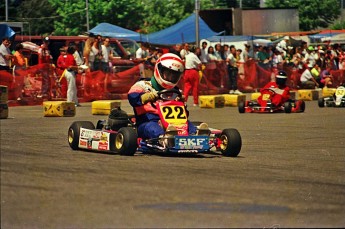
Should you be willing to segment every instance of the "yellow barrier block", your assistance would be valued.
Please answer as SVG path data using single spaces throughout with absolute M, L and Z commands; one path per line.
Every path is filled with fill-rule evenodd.
M 47 101 L 43 102 L 43 107 L 44 117 L 71 117 L 75 116 L 76 113 L 75 104 L 74 102 L 58 101 Z
M 245 102 L 246 100 L 246 95 L 242 94 L 243 95 L 229 94 L 225 94 L 221 95 L 223 96 L 225 101 L 224 104 L 226 106 L 233 106 L 237 107 L 239 102 Z
M 9 110 L 8 107 L 7 103 L 0 103 L 0 119 L 7 119 L 8 117 Z
M 121 100 L 99 100 L 97 101 L 93 101 L 92 104 L 92 114 L 95 115 L 106 115 L 110 114 L 110 111 L 115 108 L 121 107 Z
M 1 85 L 0 86 L 0 103 L 2 103 L 3 104 L 8 102 L 8 90 L 7 86 Z
M 218 95 L 202 95 L 204 96 L 199 96 L 199 104 L 200 108 L 220 108 L 224 107 L 225 101 L 224 96 Z
M 330 88 L 324 87 L 322 90 L 322 96 L 324 97 L 333 96 L 334 92 L 335 94 L 336 88 Z
M 319 92 L 318 90 L 308 89 L 304 89 L 302 90 L 298 90 L 298 99 L 306 101 L 318 100 L 319 96 Z

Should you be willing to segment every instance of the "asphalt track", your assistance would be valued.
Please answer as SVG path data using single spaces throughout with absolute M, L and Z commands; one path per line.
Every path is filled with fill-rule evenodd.
M 345 227 L 345 109 L 333 108 L 319 108 L 316 101 L 308 101 L 305 113 L 285 114 L 239 114 L 236 107 L 229 107 L 214 109 L 189 108 L 191 119 L 195 121 L 204 121 L 214 128 L 237 128 L 241 134 L 243 144 L 241 154 L 236 158 L 226 158 L 217 153 L 213 153 L 193 157 L 177 156 L 145 155 L 137 153 L 132 157 L 83 151 L 72 151 L 67 142 L 67 129 L 74 120 L 87 120 L 95 122 L 106 117 L 91 115 L 91 103 L 85 103 L 78 107 L 76 117 L 43 117 L 43 111 L 41 106 L 10 107 L 8 119 L 1 119 L 1 228 L 202 228 L 257 227 L 261 228 L 296 227 Z M 122 101 L 122 109 L 132 112 L 126 101 Z

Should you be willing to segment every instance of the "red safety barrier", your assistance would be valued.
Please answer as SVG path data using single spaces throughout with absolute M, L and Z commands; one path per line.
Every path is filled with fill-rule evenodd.
M 41 103 L 45 100 L 66 100 L 67 86 L 66 78 L 61 77 L 63 71 L 55 68 L 52 64 L 42 64 L 29 67 L 25 70 L 21 69 L 14 72 L 0 71 L 0 85 L 4 85 L 8 87 L 8 99 L 14 101 L 18 101 L 17 104 L 13 102 L 9 105 L 37 104 Z M 122 72 L 114 73 L 105 73 L 101 71 L 78 73 L 77 78 L 78 97 L 82 103 L 84 102 L 102 99 L 124 98 L 132 85 L 140 79 L 140 66 L 138 65 Z M 226 63 L 221 61 L 207 64 L 200 79 L 200 94 L 217 94 L 228 93 L 229 80 L 227 67 Z M 273 79 L 278 69 L 267 70 L 257 65 L 256 62 L 251 60 L 243 64 L 243 74 L 238 75 L 238 87 L 241 92 L 253 92 L 262 87 Z M 301 72 L 294 68 L 287 66 L 282 67 L 288 73 L 288 85 L 293 89 L 299 89 Z M 330 71 L 333 76 L 333 85 L 337 86 L 345 82 L 345 70 Z M 178 86 L 183 89 L 183 76 Z

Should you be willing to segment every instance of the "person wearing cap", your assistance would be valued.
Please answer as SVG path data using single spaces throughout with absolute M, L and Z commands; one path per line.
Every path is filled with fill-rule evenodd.
M 38 51 L 38 64 L 49 63 L 51 63 L 52 59 L 50 52 L 48 45 L 49 47 L 49 41 L 50 41 L 49 37 L 45 37 L 43 40 L 43 42 Z
M 263 98 L 262 97 L 262 92 L 266 90 L 267 89 L 269 89 L 274 92 L 270 98 L 271 102 L 272 105 L 277 106 L 284 104 L 284 103 L 290 99 L 290 88 L 286 85 L 287 79 L 287 75 L 285 71 L 279 71 L 275 77 L 275 81 L 267 83 L 264 87 L 260 90 L 261 94 L 258 98 L 258 101 L 261 102 Z
M 289 42 L 289 36 L 284 36 L 284 38 L 277 44 L 276 49 L 278 49 L 281 53 L 282 51 L 284 58 L 286 55 L 288 50 L 287 45 L 288 40 Z

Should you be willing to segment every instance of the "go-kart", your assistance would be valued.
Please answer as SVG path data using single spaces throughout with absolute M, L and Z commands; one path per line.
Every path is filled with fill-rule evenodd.
M 275 105 L 271 102 L 273 97 L 277 94 L 274 88 L 265 88 L 261 89 L 261 100 L 253 100 L 241 102 L 238 103 L 238 109 L 239 113 L 275 113 L 280 112 L 291 113 L 304 112 L 305 108 L 305 102 L 302 100 L 298 100 L 290 99 L 287 101 L 277 106 Z
M 194 154 L 205 153 L 211 151 L 220 151 L 223 156 L 236 157 L 240 152 L 242 144 L 241 136 L 237 129 L 230 128 L 221 130 L 210 128 L 205 130 L 199 129 L 201 122 L 192 122 L 198 129 L 197 134 L 190 134 L 188 128 L 188 116 L 185 103 L 181 100 L 182 96 L 180 91 L 172 89 L 170 90 L 164 90 L 158 93 L 159 97 L 155 104 L 160 118 L 160 124 L 165 130 L 169 127 L 174 126 L 174 132 L 166 131 L 166 134 L 157 138 L 147 139 L 138 138 L 137 132 L 137 128 L 134 115 L 129 115 L 120 109 L 112 110 L 107 120 L 99 120 L 95 128 L 92 122 L 86 121 L 77 121 L 72 123 L 68 130 L 68 143 L 73 150 L 84 149 L 89 150 L 115 152 L 123 155 L 132 156 L 138 151 L 145 153 L 161 153 L 184 154 Z
M 339 86 L 336 90 L 334 94 L 331 96 L 319 98 L 318 102 L 318 106 L 321 107 L 345 107 L 345 87 L 343 86 Z

